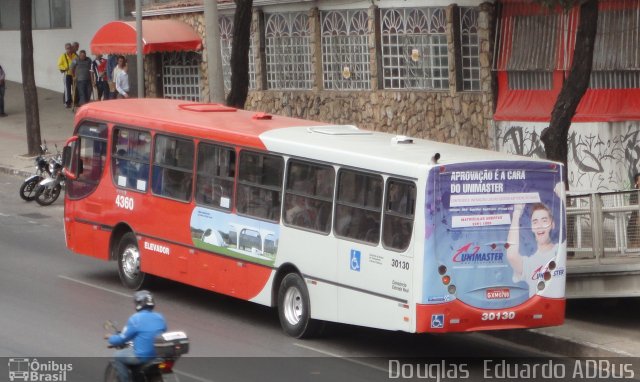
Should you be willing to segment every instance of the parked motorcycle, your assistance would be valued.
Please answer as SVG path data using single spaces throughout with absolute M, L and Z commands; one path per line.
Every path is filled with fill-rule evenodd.
M 26 178 L 20 187 L 19 192 L 21 198 L 26 201 L 32 201 L 36 199 L 37 185 L 46 177 L 50 177 L 51 173 L 49 169 L 49 165 L 46 156 L 49 153 L 45 142 L 40 147 L 40 154 L 35 158 L 36 168 L 36 173 Z
M 164 333 L 156 337 L 154 345 L 156 353 L 156 358 L 143 364 L 129 367 L 130 380 L 134 382 L 164 382 L 163 375 L 172 374 L 174 365 L 181 356 L 189 352 L 189 340 L 185 333 L 181 331 L 173 331 Z M 104 382 L 118 382 L 118 378 L 115 361 L 110 361 L 105 371 L 104 378 Z M 120 331 L 113 322 L 107 321 L 104 325 L 105 330 L 117 335 Z M 132 346 L 131 341 L 124 346 Z M 108 348 L 114 348 L 110 344 Z
M 60 194 L 66 179 L 65 175 L 63 174 L 62 157 L 61 153 L 58 151 L 56 146 L 57 155 L 49 159 L 48 166 L 49 177 L 41 179 L 36 188 L 35 195 L 35 199 L 37 203 L 43 206 L 49 205 L 56 201 Z

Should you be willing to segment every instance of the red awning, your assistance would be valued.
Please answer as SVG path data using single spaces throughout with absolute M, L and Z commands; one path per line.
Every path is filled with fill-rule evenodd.
M 143 36 L 143 54 L 158 52 L 181 51 L 194 51 L 202 49 L 202 40 L 189 24 L 174 20 L 142 20 Z M 106 24 L 97 31 L 90 44 L 91 52 L 95 54 L 136 54 L 136 31 L 135 22 L 114 21 Z

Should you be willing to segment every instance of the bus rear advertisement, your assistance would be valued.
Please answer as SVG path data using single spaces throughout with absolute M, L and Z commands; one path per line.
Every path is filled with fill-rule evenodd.
M 157 99 L 130 99 L 87 104 L 77 111 L 74 134 L 64 147 L 64 168 L 68 177 L 65 201 L 65 237 L 68 248 L 76 253 L 115 262 L 123 285 L 133 289 L 143 288 L 152 277 L 160 277 L 277 308 L 284 332 L 297 338 L 317 335 L 328 321 L 392 330 L 438 333 L 561 325 L 564 319 L 566 246 L 563 171 L 558 163 L 358 129 L 353 126 L 334 125 L 233 109 L 220 105 Z

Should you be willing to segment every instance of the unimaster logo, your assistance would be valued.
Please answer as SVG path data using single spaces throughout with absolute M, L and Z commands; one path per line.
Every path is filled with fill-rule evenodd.
M 489 299 L 506 299 L 510 298 L 510 289 L 506 288 L 500 288 L 498 289 L 487 289 L 486 292 L 486 298 Z
M 453 262 L 473 263 L 484 262 L 490 262 L 490 263 L 503 261 L 503 252 L 480 252 L 480 247 L 474 245 L 472 249 L 472 243 L 467 243 L 458 249 L 452 258 Z

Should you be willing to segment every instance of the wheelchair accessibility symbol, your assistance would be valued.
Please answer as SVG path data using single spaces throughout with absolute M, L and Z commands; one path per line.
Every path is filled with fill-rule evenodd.
M 350 263 L 350 270 L 359 272 L 360 270 L 360 266 L 361 252 L 356 250 L 351 250 Z
M 435 328 L 439 329 L 444 328 L 444 315 L 442 314 L 433 314 L 431 320 L 431 328 Z

